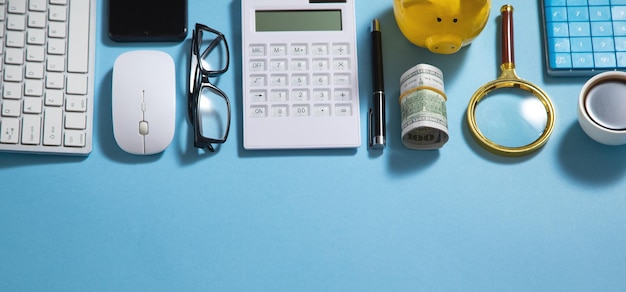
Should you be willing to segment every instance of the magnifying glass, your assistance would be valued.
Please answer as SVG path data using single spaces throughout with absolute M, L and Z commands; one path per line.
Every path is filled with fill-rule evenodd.
M 502 61 L 500 67 L 502 71 L 500 76 L 496 80 L 486 83 L 475 92 L 470 100 L 467 111 L 467 120 L 470 131 L 478 143 L 487 150 L 498 155 L 511 156 L 521 156 L 529 154 L 538 149 L 546 143 L 554 127 L 555 119 L 554 106 L 546 93 L 536 85 L 518 77 L 515 71 L 514 57 L 513 24 L 513 6 L 505 5 L 500 8 L 501 16 L 501 42 Z

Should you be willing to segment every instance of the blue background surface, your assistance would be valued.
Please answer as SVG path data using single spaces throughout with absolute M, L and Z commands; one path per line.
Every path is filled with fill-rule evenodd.
M 357 0 L 362 146 L 353 150 L 247 151 L 242 148 L 241 36 L 240 1 L 190 1 L 189 28 L 199 21 L 225 33 L 231 47 L 231 68 L 215 83 L 230 95 L 235 110 L 230 137 L 217 153 L 204 153 L 193 148 L 185 110 L 189 36 L 183 43 L 125 44 L 111 42 L 106 35 L 106 1 L 99 0 L 96 87 L 93 152 L 85 158 L 0 153 L 0 291 L 118 291 L 122 290 L 179 291 L 421 291 L 539 291 L 625 291 L 626 283 L 626 147 L 609 147 L 594 142 L 583 133 L 576 120 L 577 96 L 586 78 L 549 78 L 545 73 L 539 4 L 534 1 L 514 0 L 517 74 L 541 86 L 551 97 L 558 112 L 555 130 L 547 144 L 536 154 L 521 158 L 503 158 L 484 151 L 473 141 L 465 125 L 465 109 L 473 91 L 499 75 L 499 8 L 505 1 L 494 1 L 487 27 L 472 44 L 453 55 L 434 55 L 409 43 L 401 34 L 393 17 L 391 0 Z M 144 158 L 124 153 L 114 142 L 111 117 L 111 71 L 115 57 L 126 51 L 145 48 L 167 51 L 177 63 L 178 90 L 176 134 L 172 144 L 163 154 Z M 400 141 L 399 78 L 404 71 L 417 63 L 429 63 L 442 69 L 446 86 L 450 141 L 439 151 L 414 151 L 405 148 Z M 369 25 L 373 18 L 381 19 L 383 38 L 388 115 L 388 147 L 381 153 L 366 150 L 366 113 L 370 104 L 371 78 Z

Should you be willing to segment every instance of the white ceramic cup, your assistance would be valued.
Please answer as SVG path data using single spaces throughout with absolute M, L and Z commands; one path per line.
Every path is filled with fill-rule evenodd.
M 619 71 L 610 71 L 595 75 L 585 83 L 579 95 L 578 108 L 578 120 L 580 125 L 585 133 L 594 140 L 600 143 L 608 145 L 621 145 L 626 144 L 626 73 Z

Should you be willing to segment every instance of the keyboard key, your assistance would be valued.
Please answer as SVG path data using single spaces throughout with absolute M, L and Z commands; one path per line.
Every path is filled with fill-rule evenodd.
M 63 89 L 64 87 L 64 77 L 62 73 L 50 73 L 47 75 L 46 82 L 46 88 L 53 89 Z
M 86 138 L 85 135 L 86 135 L 84 131 L 71 130 L 67 130 L 65 131 L 64 144 L 65 146 L 74 147 L 84 147 Z
M 28 80 L 25 82 L 24 89 L 24 95 L 28 96 L 32 96 L 41 97 L 43 94 L 43 82 L 40 80 Z
M 0 126 L 0 143 L 16 144 L 19 140 L 19 119 L 15 118 L 2 118 Z
M 46 24 L 46 17 L 45 13 L 39 13 L 33 12 L 28 15 L 28 21 L 27 26 L 30 28 L 45 28 Z
M 65 38 L 67 35 L 66 30 L 67 26 L 65 23 L 57 22 L 51 22 L 49 23 L 48 32 L 48 36 L 52 38 Z
M 1 115 L 4 117 L 19 117 L 21 113 L 21 101 L 17 100 L 4 100 L 2 104 L 1 111 Z
M 61 108 L 53 107 L 49 107 L 44 110 L 44 122 L 43 143 L 44 145 L 55 146 L 60 146 L 62 137 L 62 129 L 63 113 Z
M 23 14 L 26 12 L 26 0 L 11 0 L 10 2 L 9 0 L 9 5 L 8 10 L 10 13 Z
M 84 114 L 85 113 L 68 112 L 65 116 L 65 128 L 68 129 L 85 129 L 86 125 L 86 118 Z
M 2 94 L 2 97 L 6 99 L 19 99 L 21 98 L 22 90 L 22 84 L 20 83 L 9 82 L 5 82 Z
M 7 48 L 5 52 L 4 62 L 7 64 L 19 65 L 23 63 L 24 59 L 24 54 L 23 50 L 19 49 L 11 48 Z
M 52 21 L 66 21 L 67 17 L 67 11 L 65 7 L 63 6 L 55 5 L 51 5 L 48 11 L 48 19 Z
M 23 112 L 25 113 L 36 114 L 40 114 L 42 111 L 42 99 L 37 97 L 28 97 L 24 98 L 24 107 Z
M 63 91 L 59 90 L 46 90 L 45 97 L 45 105 L 48 106 L 62 106 L 63 104 L 64 97 L 63 95 Z
M 36 145 L 40 144 L 40 139 L 41 119 L 39 115 L 24 115 L 23 119 L 22 134 L 22 144 L 31 145 Z
M 88 83 L 88 77 L 85 75 L 72 74 L 68 74 L 67 79 L 66 92 L 69 94 L 79 94 L 84 95 L 88 93 L 87 89 Z
M 25 29 L 26 25 L 26 15 L 10 14 L 7 18 L 6 25 L 6 29 L 9 30 L 23 31 Z
M 82 96 L 74 95 L 68 95 L 66 99 L 66 106 L 65 104 L 66 111 L 71 112 L 85 112 L 87 109 L 87 102 L 86 97 Z
M 46 0 L 30 0 L 29 3 L 29 10 L 34 11 L 44 12 L 47 8 L 46 4 Z
M 4 68 L 4 80 L 7 81 L 22 82 L 23 70 L 21 66 L 7 65 Z
M 23 48 L 25 44 L 25 33 L 22 31 L 7 31 L 6 34 L 6 45 L 7 47 L 18 48 Z

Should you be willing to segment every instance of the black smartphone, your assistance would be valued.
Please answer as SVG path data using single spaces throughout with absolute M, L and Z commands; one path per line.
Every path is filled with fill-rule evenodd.
M 187 28 L 188 0 L 109 0 L 109 35 L 112 40 L 119 41 L 181 41 L 187 36 Z

